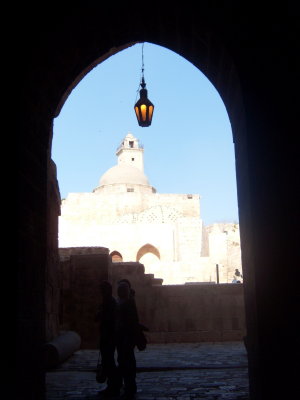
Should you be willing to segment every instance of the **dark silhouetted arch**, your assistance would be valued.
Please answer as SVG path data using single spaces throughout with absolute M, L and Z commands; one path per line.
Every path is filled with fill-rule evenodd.
M 288 102 L 286 79 L 288 75 L 287 48 L 284 34 L 288 31 L 283 18 L 274 18 L 275 5 L 267 6 L 267 13 L 262 12 L 262 4 L 252 5 L 252 13 L 239 13 L 237 5 L 227 1 L 223 6 L 199 2 L 200 11 L 196 13 L 193 7 L 171 6 L 166 4 L 152 10 L 126 5 L 122 12 L 107 10 L 100 3 L 94 6 L 75 6 L 68 8 L 48 6 L 39 9 L 33 4 L 14 11 L 13 39 L 7 70 L 12 72 L 9 78 L 12 94 L 17 95 L 20 106 L 14 116 L 20 125 L 13 139 L 19 152 L 15 158 L 17 176 L 13 178 L 18 184 L 18 205 L 19 263 L 15 288 L 18 292 L 17 301 L 18 311 L 17 342 L 19 398 L 45 399 L 44 361 L 40 350 L 46 341 L 45 320 L 46 311 L 45 290 L 53 284 L 49 279 L 55 276 L 49 267 L 58 259 L 57 236 L 57 218 L 60 205 L 49 197 L 50 164 L 53 120 L 59 113 L 70 92 L 93 67 L 119 51 L 139 41 L 148 41 L 165 47 L 181 55 L 202 71 L 218 90 L 226 107 L 232 127 L 236 156 L 237 186 L 241 235 L 247 329 L 247 349 L 249 361 L 250 395 L 251 400 L 271 398 L 273 393 L 285 385 L 283 380 L 274 386 L 274 378 L 286 364 L 271 362 L 286 327 L 296 330 L 296 318 L 286 320 L 286 311 L 294 302 L 294 290 L 287 290 L 292 281 L 286 273 L 286 265 L 296 269 L 297 261 L 293 251 L 283 251 L 297 235 L 296 227 L 289 223 L 297 213 L 295 197 L 295 139 L 296 125 L 286 126 L 291 119 L 284 115 Z M 192 171 L 196 180 L 198 171 Z M 268 374 L 261 373 L 268 368 Z

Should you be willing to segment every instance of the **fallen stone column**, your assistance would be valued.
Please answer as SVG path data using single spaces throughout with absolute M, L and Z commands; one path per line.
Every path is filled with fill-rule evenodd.
M 45 344 L 44 348 L 45 364 L 46 369 L 53 368 L 57 366 L 67 359 L 76 351 L 80 348 L 81 342 L 81 338 L 76 332 L 72 331 L 63 331 L 60 335 L 55 338 L 51 341 Z

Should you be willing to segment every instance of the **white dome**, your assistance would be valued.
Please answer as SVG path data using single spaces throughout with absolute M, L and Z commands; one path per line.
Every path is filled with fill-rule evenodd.
M 99 186 L 109 185 L 116 184 L 130 184 L 149 185 L 148 179 L 144 173 L 139 169 L 135 167 L 128 165 L 124 164 L 122 165 L 117 165 L 111 168 L 103 174 L 99 182 Z

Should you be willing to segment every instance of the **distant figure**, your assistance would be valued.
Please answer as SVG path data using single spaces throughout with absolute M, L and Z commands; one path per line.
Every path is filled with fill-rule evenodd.
M 241 283 L 241 280 L 237 278 L 241 277 L 240 278 L 242 279 L 243 277 L 238 269 L 235 269 L 235 272 L 234 277 L 232 281 L 232 283 Z
M 99 323 L 100 343 L 99 343 L 103 369 L 107 377 L 107 386 L 104 390 L 100 391 L 100 394 L 106 396 L 106 395 L 111 396 L 119 395 L 120 387 L 120 383 L 114 356 L 116 347 L 115 336 L 115 323 L 116 307 L 117 303 L 115 298 L 112 295 L 112 285 L 107 281 L 103 281 L 100 286 L 100 289 L 102 297 L 102 303 L 97 314 L 96 319 Z
M 134 296 L 134 292 L 128 280 L 122 280 L 118 282 L 117 295 L 118 293 L 116 312 L 116 339 L 118 367 L 120 377 L 124 385 L 124 393 L 122 399 L 130 400 L 134 398 L 137 390 L 136 381 L 136 361 L 134 352 L 136 335 L 139 323 L 137 310 Z

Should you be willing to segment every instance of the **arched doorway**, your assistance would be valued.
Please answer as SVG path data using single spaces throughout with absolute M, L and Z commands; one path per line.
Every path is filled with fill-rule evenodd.
M 156 274 L 159 273 L 160 263 L 160 254 L 158 249 L 154 246 L 150 244 L 146 244 L 140 248 L 137 253 L 136 260 L 137 261 L 144 265 L 145 269 L 145 273 L 151 274 L 155 275 L 156 278 L 161 278 Z
M 147 254 L 152 254 L 156 259 L 160 260 L 160 254 L 158 249 L 154 246 L 150 244 L 145 244 L 138 250 L 136 258 L 136 261 L 141 262 L 141 259 Z

